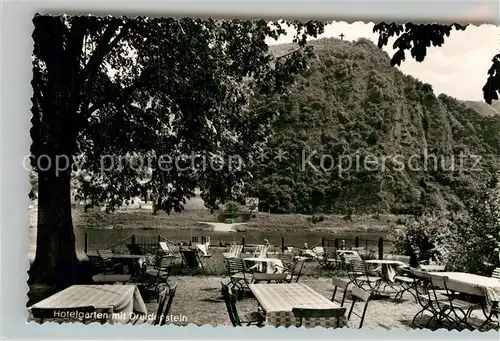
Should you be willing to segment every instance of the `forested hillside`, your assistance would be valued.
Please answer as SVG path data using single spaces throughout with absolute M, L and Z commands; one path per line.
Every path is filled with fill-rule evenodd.
M 389 64 L 389 56 L 367 39 L 351 42 L 334 39 L 324 39 L 313 42 L 317 56 L 286 96 L 258 98 L 258 105 L 261 109 L 280 113 L 273 123 L 273 133 L 269 138 L 265 155 L 255 163 L 252 178 L 246 187 L 247 195 L 260 197 L 260 210 L 275 212 L 318 213 L 367 213 L 372 212 L 417 213 L 427 208 L 460 210 L 464 201 L 472 195 L 491 170 L 497 168 L 500 163 L 500 119 L 497 102 L 491 107 L 481 103 L 463 102 L 445 95 L 435 96 L 431 86 L 404 74 Z M 293 50 L 292 44 L 273 47 L 273 53 L 280 55 Z

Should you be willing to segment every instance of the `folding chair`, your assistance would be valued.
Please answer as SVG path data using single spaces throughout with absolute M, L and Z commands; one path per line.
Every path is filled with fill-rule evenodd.
M 367 292 L 363 289 L 359 287 L 353 287 L 351 291 L 352 299 L 352 304 L 350 309 L 349 311 L 348 318 L 349 322 L 353 313 L 354 315 L 358 316 L 361 320 L 360 321 L 359 328 L 361 329 L 363 324 L 371 294 Z M 354 311 L 354 307 L 356 303 L 356 302 L 360 301 L 364 302 L 364 306 L 361 313 Z
M 457 299 L 454 291 L 449 289 L 447 284 L 450 278 L 446 277 L 435 276 L 431 275 L 431 280 L 433 287 L 439 286 L 445 288 L 446 292 L 447 301 L 438 301 L 438 303 L 443 310 L 449 310 L 453 314 L 454 318 L 450 317 L 457 326 L 463 325 L 468 328 L 472 330 L 474 329 L 468 321 L 468 319 L 473 311 L 480 309 L 479 304 Z M 446 315 L 449 316 L 450 314 Z
M 221 289 L 222 293 L 231 322 L 234 327 L 238 326 L 242 326 L 242 324 L 246 324 L 248 326 L 254 324 L 260 326 L 264 323 L 265 317 L 262 313 L 258 312 L 251 312 L 250 314 L 246 314 L 244 319 L 240 318 L 237 310 L 236 303 L 236 298 L 229 287 L 223 283 L 221 283 Z
M 229 252 L 225 253 L 223 253 L 223 256 L 226 258 L 238 258 L 240 255 L 243 249 L 243 245 L 236 244 L 232 244 L 234 245 L 231 245 Z
M 333 277 L 332 279 L 332 283 L 334 286 L 334 288 L 332 296 L 331 301 L 339 303 L 341 307 L 343 307 L 348 290 L 348 287 L 350 283 L 349 281 L 339 278 Z M 338 288 L 344 289 L 343 290 L 343 294 L 340 302 L 335 300 L 336 293 Z M 337 321 L 337 327 L 339 326 L 340 322 L 340 318 L 338 318 Z
M 319 267 L 327 269 L 333 268 L 337 263 L 338 261 L 337 255 L 337 251 L 335 247 L 326 247 L 325 246 L 324 251 L 322 256 L 315 257 L 319 264 Z
M 250 284 L 251 279 L 246 276 L 248 273 L 245 264 L 244 260 L 239 258 L 227 258 L 226 261 L 228 270 L 228 274 L 230 278 L 230 282 L 233 288 L 237 288 L 240 292 L 244 293 L 245 291 L 249 291 L 248 283 Z
M 299 259 L 295 261 L 294 264 L 292 271 L 290 274 L 290 278 L 288 280 L 289 283 L 295 282 L 297 284 L 301 276 L 304 264 L 305 264 L 305 259 Z
M 411 294 L 415 299 L 418 304 L 418 301 L 416 296 L 413 291 L 415 290 L 415 280 L 410 268 L 403 268 L 399 270 L 399 272 L 394 278 L 395 282 L 398 283 L 401 288 L 395 295 L 394 299 L 399 300 L 397 299 L 402 299 L 404 293 L 407 292 Z
M 302 270 L 305 263 L 305 259 L 295 259 L 291 262 L 287 261 L 282 261 L 283 263 L 283 267 L 276 265 L 276 267 L 278 267 L 282 268 L 284 274 L 287 274 L 285 281 L 285 282 L 290 283 L 294 282 L 294 280 L 297 284 L 299 280 L 302 273 Z
M 204 257 L 209 258 L 212 256 L 208 252 L 207 246 L 204 244 L 196 244 L 197 249 L 201 252 L 203 258 Z
M 354 257 L 350 257 L 347 254 L 346 256 L 350 265 L 350 271 L 348 271 L 348 275 L 350 282 L 354 283 L 357 287 L 363 288 L 367 285 L 370 289 L 371 292 L 375 292 L 380 286 L 383 277 L 377 276 L 373 276 L 368 270 L 365 262 Z
M 324 318 L 337 318 L 337 322 L 345 313 L 346 309 L 344 308 L 317 309 L 305 308 L 292 308 L 292 312 L 296 318 L 299 318 L 299 322 L 298 327 L 302 326 L 303 319 Z M 338 321 L 337 326 L 338 328 Z
M 170 288 L 170 285 L 168 283 L 168 279 L 171 273 L 173 257 L 168 257 L 160 253 L 155 256 L 154 264 L 150 265 L 146 263 L 145 270 L 144 268 L 143 274 L 140 278 L 140 286 L 144 294 L 154 293 L 160 295 L 164 287 Z
M 98 256 L 90 255 L 86 256 L 88 257 L 90 266 L 94 269 L 96 273 L 109 273 L 124 274 L 124 269 L 123 264 L 118 263 L 114 263 L 110 257 L 105 258 L 100 255 L 98 250 Z
M 441 291 L 435 289 L 432 283 L 430 274 L 424 271 L 416 270 L 412 269 L 411 272 L 414 277 L 415 284 L 414 286 L 418 303 L 422 308 L 417 312 L 412 320 L 411 325 L 421 327 L 416 323 L 418 316 L 424 316 L 426 311 L 432 315 L 425 325 L 425 329 L 429 327 L 430 323 L 434 320 L 438 323 L 445 319 L 452 323 L 454 322 L 449 316 L 449 308 L 444 304 L 448 301 L 448 297 Z
M 203 263 L 202 263 L 198 253 L 198 250 L 185 249 L 180 251 L 183 261 L 183 263 L 189 268 L 198 268 L 202 270 L 204 269 Z
M 154 325 L 158 325 L 162 326 L 166 324 L 169 313 L 175 296 L 177 286 L 177 282 L 168 290 L 168 301 L 166 301 L 166 288 L 163 300 L 163 305 L 159 304 L 157 313 Z M 163 311 L 163 306 L 165 306 L 165 308 Z M 167 302 L 166 306 L 165 302 Z
M 266 258 L 267 254 L 268 251 L 270 246 L 268 245 L 258 245 L 255 250 L 253 254 L 253 257 L 258 258 Z
M 176 255 L 168 245 L 167 242 L 161 241 L 163 242 L 159 242 L 160 248 L 160 249 L 164 254 L 165 256 L 170 257 L 176 257 Z
M 499 317 L 500 313 L 500 306 L 497 305 L 499 304 L 497 301 L 496 306 L 492 307 L 489 313 L 487 313 L 483 306 L 483 313 L 486 318 L 483 323 L 482 323 L 478 329 L 480 331 L 485 331 L 484 327 L 493 321 L 496 325 L 491 329 L 497 329 L 500 325 Z M 496 317 L 496 321 L 492 318 Z

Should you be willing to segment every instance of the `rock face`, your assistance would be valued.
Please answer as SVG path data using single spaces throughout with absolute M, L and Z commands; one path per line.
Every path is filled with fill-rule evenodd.
M 445 95 L 435 96 L 430 84 L 425 84 L 391 66 L 389 56 L 367 39 L 350 42 L 333 39 L 323 39 L 313 42 L 317 57 L 286 96 L 259 99 L 266 108 L 279 113 L 273 124 L 274 133 L 268 141 L 267 160 L 256 164 L 249 186 L 249 195 L 260 198 L 260 209 L 265 211 L 301 213 L 328 212 L 345 214 L 367 212 L 415 213 L 430 207 L 451 210 L 461 209 L 464 200 L 474 194 L 479 184 L 487 178 L 490 170 L 500 165 L 500 115 L 496 114 L 498 103 L 490 107 L 482 103 L 460 101 Z M 290 51 L 294 46 L 282 45 L 274 48 L 273 53 L 280 55 Z

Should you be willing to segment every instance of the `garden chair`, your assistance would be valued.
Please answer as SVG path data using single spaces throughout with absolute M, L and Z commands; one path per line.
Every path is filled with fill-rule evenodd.
M 228 273 L 232 287 L 238 289 L 239 292 L 243 293 L 249 290 L 248 284 L 250 284 L 251 279 L 247 275 L 249 273 L 246 268 L 244 260 L 239 258 L 227 258 L 226 260 L 228 271 Z
M 229 287 L 225 284 L 221 282 L 221 289 L 222 293 L 231 322 L 234 327 L 241 326 L 245 324 L 248 326 L 254 324 L 260 326 L 265 322 L 265 316 L 260 312 L 253 312 L 249 314 L 246 314 L 244 319 L 240 318 L 237 310 L 236 303 L 236 298 Z
M 331 317 L 337 318 L 337 321 L 345 314 L 346 308 L 337 309 L 339 308 L 322 309 L 302 308 L 292 308 L 292 312 L 296 318 L 299 318 L 299 324 L 296 326 L 298 327 L 302 326 L 303 319 L 320 318 L 333 318 Z M 340 324 L 337 322 L 337 328 Z
M 152 322 L 153 325 L 158 325 L 161 317 L 161 315 L 165 306 L 165 303 L 167 299 L 168 293 L 168 289 L 169 288 L 165 287 L 159 292 L 158 297 L 158 304 L 156 312 L 155 318 Z M 143 318 L 140 317 L 142 316 L 137 316 L 135 320 L 130 323 L 134 325 L 140 324 L 144 324 L 147 320 Z
M 427 311 L 431 316 L 424 327 L 428 328 L 431 322 L 435 319 L 438 323 L 445 319 L 450 322 L 454 322 L 449 316 L 450 311 L 446 306 L 440 304 L 448 301 L 448 297 L 440 290 L 436 290 L 432 283 L 430 274 L 424 271 L 411 269 L 411 273 L 414 277 L 415 284 L 414 285 L 417 301 L 421 308 L 415 315 L 410 325 L 421 327 L 416 323 L 419 316 L 424 316 Z
M 474 329 L 468 321 L 468 319 L 473 311 L 480 309 L 479 304 L 462 300 L 456 298 L 456 293 L 452 290 L 448 289 L 447 282 L 449 281 L 448 277 L 432 276 L 431 274 L 431 283 L 434 288 L 439 287 L 444 287 L 446 292 L 445 296 L 446 296 L 448 300 L 436 301 L 441 310 L 445 310 L 451 312 L 446 316 L 449 316 L 457 326 L 463 325 L 468 328 L 472 330 Z
M 299 259 L 292 263 L 294 263 L 294 265 L 291 272 L 290 273 L 289 278 L 287 275 L 287 279 L 288 283 L 294 283 L 292 282 L 298 283 L 302 273 L 303 267 L 305 263 L 305 259 Z
M 122 264 L 118 263 L 113 263 L 111 259 L 105 260 L 100 256 L 88 255 L 89 265 L 93 269 L 92 273 L 93 275 L 102 273 L 103 274 L 124 274 L 124 268 Z
M 255 250 L 253 254 L 253 257 L 256 258 L 265 258 L 267 257 L 267 253 L 269 249 L 269 245 L 258 245 Z
M 494 278 L 500 279 L 500 267 L 498 267 L 494 269 L 492 273 L 491 277 Z
M 177 256 L 173 250 L 168 246 L 167 242 L 163 241 L 161 242 L 159 242 L 161 252 L 163 252 L 165 256 L 170 257 L 175 257 Z
M 416 295 L 414 294 L 415 288 L 415 281 L 414 276 L 411 271 L 411 268 L 401 268 L 394 278 L 395 281 L 401 288 L 395 295 L 394 299 L 398 300 L 403 298 L 403 294 L 406 292 L 410 293 L 415 299 L 418 304 Z
M 180 250 L 180 251 L 182 258 L 183 264 L 184 264 L 189 268 L 198 268 L 202 270 L 204 269 L 204 266 L 199 256 L 199 254 L 198 250 L 186 249 L 182 249 L 184 250 Z
M 160 253 L 155 256 L 154 261 L 151 265 L 147 263 L 144 264 L 143 275 L 139 278 L 141 288 L 144 294 L 148 295 L 151 293 L 158 294 L 158 296 L 164 287 L 170 288 L 170 285 L 168 284 L 168 280 L 170 276 L 172 268 L 173 257 L 168 257 Z
M 343 307 L 348 290 L 348 287 L 350 283 L 349 281 L 339 278 L 333 277 L 332 279 L 332 283 L 334 286 L 334 288 L 331 300 L 333 302 L 339 303 L 341 307 Z M 341 288 L 343 291 L 341 301 L 336 301 L 335 298 L 337 291 L 338 288 Z M 340 318 L 338 318 L 337 321 L 337 326 L 338 328 L 340 322 Z
M 305 263 L 305 258 L 300 258 L 302 259 L 297 259 L 291 262 L 287 261 L 283 261 L 282 273 L 287 274 L 285 281 L 285 282 L 290 283 L 294 282 L 298 283 L 299 280 L 302 272 L 303 267 Z M 276 267 L 281 267 L 278 265 L 276 265 Z
M 350 255 L 345 255 L 347 262 L 348 260 L 349 267 L 348 276 L 351 283 L 353 283 L 358 287 L 363 288 L 367 285 L 369 287 L 371 292 L 375 292 L 380 286 L 382 279 L 382 277 L 374 274 L 369 271 L 365 262 L 359 259 L 355 256 L 353 257 Z
M 338 261 L 337 255 L 337 251 L 335 247 L 326 247 L 325 246 L 323 255 L 315 258 L 319 262 L 319 267 L 329 269 L 335 267 L 335 266 L 339 260 Z
M 231 245 L 229 252 L 225 253 L 223 253 L 223 256 L 226 258 L 238 258 L 240 255 L 243 249 L 243 245 L 236 244 L 232 244 L 234 245 Z
M 361 329 L 363 324 L 366 313 L 370 299 L 371 295 L 370 293 L 359 287 L 353 287 L 351 291 L 352 299 L 352 304 L 347 317 L 348 321 L 352 321 L 351 320 L 352 313 L 353 314 L 360 318 L 360 322 L 359 327 Z M 359 301 L 365 302 L 363 308 L 361 312 L 354 310 L 355 304 Z
M 208 249 L 206 244 L 196 244 L 196 246 L 198 250 L 201 254 L 201 256 L 206 258 L 210 258 L 212 255 L 208 253 Z
M 497 324 L 491 329 L 497 329 L 500 325 L 499 317 L 500 313 L 500 307 L 498 302 L 497 301 L 497 305 L 492 307 L 490 312 L 488 313 L 483 309 L 483 313 L 486 318 L 483 323 L 482 323 L 478 329 L 480 331 L 485 331 L 484 328 L 487 325 L 492 322 L 494 322 Z
M 170 287 L 168 291 L 168 301 L 166 300 L 167 296 L 167 289 L 166 287 L 163 293 L 163 296 L 159 303 L 155 320 L 153 325 L 158 325 L 162 326 L 166 324 L 171 307 L 176 293 L 177 283 L 176 283 Z

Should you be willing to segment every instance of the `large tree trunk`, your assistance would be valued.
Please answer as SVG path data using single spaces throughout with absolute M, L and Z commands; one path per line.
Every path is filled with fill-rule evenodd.
M 35 283 L 47 283 L 54 284 L 56 288 L 61 289 L 75 283 L 76 269 L 77 259 L 75 247 L 75 238 L 71 214 L 70 179 L 70 172 L 65 172 L 57 176 L 50 172 L 39 171 L 38 221 L 37 228 L 37 233 L 36 254 L 34 262 L 29 270 L 30 282 Z

